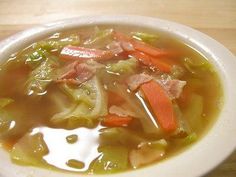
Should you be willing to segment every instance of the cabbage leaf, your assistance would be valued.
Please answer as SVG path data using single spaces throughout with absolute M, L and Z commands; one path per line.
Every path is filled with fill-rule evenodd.
M 87 122 L 88 124 L 92 124 L 93 119 L 95 119 L 101 116 L 103 116 L 107 114 L 107 97 L 105 92 L 100 82 L 96 76 L 95 75 L 92 79 L 84 83 L 79 86 L 75 87 L 65 84 L 62 87 L 63 91 L 70 97 L 70 99 L 73 103 L 69 108 L 65 109 L 60 112 L 56 113 L 51 119 L 51 122 L 56 123 L 58 123 L 66 121 L 68 122 L 68 126 L 70 127 L 77 122 Z
M 39 133 L 32 135 L 28 133 L 29 134 L 24 135 L 13 147 L 10 153 L 12 161 L 18 164 L 25 165 L 32 165 L 41 166 L 45 163 L 47 163 L 43 160 L 43 156 L 47 154 L 48 154 L 49 151 L 47 146 L 43 139 L 43 135 Z
M 108 173 L 112 173 L 120 171 L 122 171 L 128 168 L 128 149 L 124 146 L 101 146 L 103 147 L 99 147 L 98 150 L 101 154 L 92 164 L 90 167 L 91 170 L 92 168 L 92 172 L 99 174 Z
M 116 63 L 112 63 L 107 65 L 106 68 L 107 71 L 112 73 L 119 74 L 127 74 L 134 73 L 134 72 L 136 68 L 138 63 L 136 59 L 135 58 L 131 58 L 126 60 L 121 60 Z
M 26 80 L 26 85 L 27 95 L 39 95 L 43 94 L 46 90 L 46 88 L 50 82 L 54 79 L 55 75 L 56 68 L 58 67 L 58 63 L 54 60 L 48 58 L 44 61 L 36 68 L 31 72 L 27 81 Z

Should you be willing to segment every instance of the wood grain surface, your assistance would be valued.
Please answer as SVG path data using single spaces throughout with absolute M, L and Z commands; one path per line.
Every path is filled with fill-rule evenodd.
M 199 1 L 191 0 L 0 0 L 0 40 L 5 38 L 15 33 L 34 26 L 38 24 L 49 22 L 57 20 L 85 15 L 114 14 L 132 14 L 156 17 L 173 21 L 187 25 L 200 31 L 212 37 L 221 43 L 236 55 L 236 0 L 197 0 Z M 204 177 L 236 177 L 236 152 L 234 152 L 228 159 Z

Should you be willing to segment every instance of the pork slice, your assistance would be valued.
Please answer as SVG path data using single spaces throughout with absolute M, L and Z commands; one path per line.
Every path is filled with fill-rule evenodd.
M 126 51 L 134 51 L 135 50 L 132 44 L 133 43 L 123 41 L 121 42 L 119 43 L 121 43 L 121 47 Z
M 112 114 L 113 114 L 123 117 L 131 116 L 132 117 L 136 117 L 134 112 L 131 111 L 123 108 L 124 107 L 119 107 L 115 105 L 112 105 L 109 109 L 109 113 Z
M 126 81 L 126 82 L 128 85 L 129 89 L 133 91 L 135 90 L 141 85 L 152 80 L 152 77 L 151 76 L 144 73 L 140 73 L 142 74 L 136 74 L 129 77 Z
M 88 80 L 93 77 L 96 71 L 96 67 L 94 66 L 89 65 L 86 63 L 73 62 L 73 63 L 67 66 L 66 65 L 65 72 L 62 76 L 58 78 L 56 82 L 61 83 L 66 83 L 78 85 Z
M 175 79 L 171 80 L 162 81 L 164 80 L 158 80 L 159 83 L 164 87 L 171 99 L 175 99 L 179 98 L 182 92 L 185 85 L 186 85 L 186 81 L 179 80 Z
M 85 63 L 82 63 L 76 66 L 76 75 L 77 75 L 75 79 L 77 82 L 78 80 L 78 84 L 82 83 L 88 80 L 93 77 L 96 71 L 96 69 L 92 67 Z
M 112 42 L 105 47 L 110 50 L 114 55 L 117 55 L 123 52 L 123 48 L 121 46 L 119 42 L 112 41 L 114 42 Z
M 62 69 L 62 75 L 57 79 L 67 79 L 71 78 L 76 77 L 76 71 L 75 67 L 80 63 L 77 61 L 74 62 L 68 65 L 63 68 Z

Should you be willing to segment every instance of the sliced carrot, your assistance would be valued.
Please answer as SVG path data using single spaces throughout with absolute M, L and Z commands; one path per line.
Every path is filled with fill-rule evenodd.
M 143 42 L 135 40 L 134 39 L 132 43 L 134 48 L 139 51 L 143 52 L 147 54 L 155 57 L 159 57 L 168 56 L 169 54 L 170 53 L 166 50 L 157 48 Z
M 121 97 L 121 96 L 114 92 L 110 91 L 108 93 L 108 104 L 109 106 L 116 105 L 118 106 L 125 102 L 124 98 Z
M 63 48 L 60 54 L 60 58 L 62 59 L 69 60 L 84 60 L 88 59 L 103 60 L 111 59 L 114 56 L 112 52 L 107 50 L 92 49 L 88 48 L 81 47 L 75 46 L 67 46 Z
M 153 65 L 152 60 L 153 58 L 150 56 L 141 52 L 137 51 L 132 51 L 134 52 L 130 52 L 130 55 L 135 58 L 137 59 L 143 64 L 147 66 L 152 66 Z
M 172 66 L 171 64 L 164 62 L 166 61 L 153 59 L 152 61 L 152 65 L 155 66 L 161 70 L 161 71 L 169 73 L 171 72 L 173 64 Z
M 166 63 L 169 65 L 173 66 L 174 65 L 179 65 L 177 60 L 175 60 L 169 57 L 160 57 L 162 58 L 158 58 L 158 60 Z
M 164 131 L 169 132 L 174 131 L 177 127 L 177 123 L 172 104 L 171 100 L 163 87 L 158 83 L 154 81 L 149 81 L 151 82 L 145 83 L 141 86 L 141 89 L 145 97 L 149 103 L 154 114 L 158 122 Z
M 152 56 L 155 57 L 160 57 L 173 55 L 174 53 L 169 51 L 165 49 L 160 49 L 156 47 L 150 45 L 141 41 L 137 40 L 125 35 L 125 34 L 118 32 L 114 32 L 113 34 L 115 39 L 121 42 L 123 42 L 122 41 L 131 43 L 133 45 L 134 49 L 142 52 Z
M 109 127 L 115 127 L 128 126 L 128 125 L 132 120 L 134 118 L 127 116 L 128 117 L 123 117 L 113 114 L 109 114 L 106 116 L 105 117 L 102 123 L 102 124 Z
M 159 69 L 163 72 L 167 72 L 167 73 L 171 72 L 172 66 L 172 64 L 166 63 L 165 60 L 160 60 L 153 57 L 144 53 L 137 51 L 133 51 L 135 52 L 130 52 L 130 55 L 136 58 L 142 63 L 145 65 L 149 66 L 153 66 Z

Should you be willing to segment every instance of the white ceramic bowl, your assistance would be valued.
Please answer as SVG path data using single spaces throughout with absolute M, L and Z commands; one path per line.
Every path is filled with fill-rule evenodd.
M 0 43 L 0 62 L 6 60 L 10 54 L 22 49 L 36 40 L 58 31 L 88 25 L 110 24 L 119 25 L 131 25 L 149 28 L 168 32 L 195 48 L 205 55 L 215 67 L 217 69 L 223 84 L 224 96 L 224 104 L 219 117 L 207 134 L 198 142 L 190 148 L 183 152 L 171 158 L 150 166 L 136 170 L 115 174 L 109 175 L 109 177 L 188 177 L 195 177 L 204 175 L 223 161 L 228 156 L 233 152 L 236 146 L 236 121 L 235 117 L 236 113 L 236 85 L 234 82 L 234 78 L 236 75 L 236 59 L 231 52 L 218 42 L 202 33 L 186 26 L 160 19 L 147 17 L 122 15 L 120 16 L 91 16 L 69 19 L 52 23 L 39 26 L 17 34 L 5 40 Z M 76 177 L 81 176 L 77 174 L 63 173 L 32 167 L 28 167 L 18 166 L 10 162 L 9 154 L 2 149 L 0 149 L 0 176 L 7 177 Z M 87 175 L 81 175 L 84 177 Z

